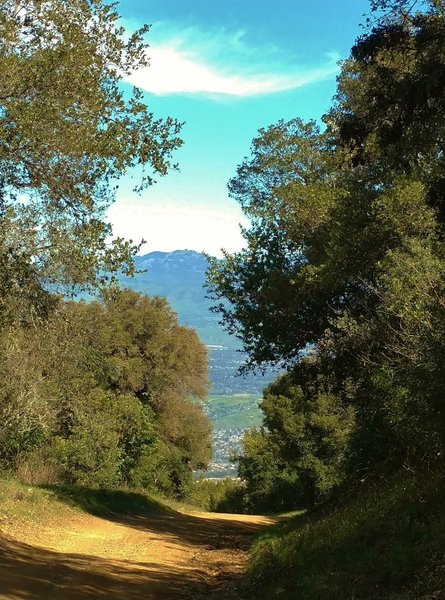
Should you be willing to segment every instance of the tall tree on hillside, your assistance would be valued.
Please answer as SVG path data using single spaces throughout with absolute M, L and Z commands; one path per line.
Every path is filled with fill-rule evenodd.
M 229 192 L 241 205 L 253 225 L 245 231 L 247 249 L 214 262 L 209 274 L 209 284 L 226 325 L 242 339 L 253 364 L 283 360 L 293 361 L 308 344 L 316 344 L 332 324 L 332 320 L 346 310 L 360 312 L 372 297 L 376 301 L 375 287 L 378 268 L 387 251 L 400 247 L 402 237 L 431 236 L 442 221 L 445 125 L 445 8 L 442 2 L 430 1 L 427 10 L 406 17 L 404 12 L 393 13 L 390 20 L 378 25 L 358 40 L 343 67 L 333 109 L 324 117 L 327 127 L 322 133 L 314 123 L 305 124 L 296 119 L 262 129 L 252 145 L 252 156 L 244 161 L 229 184 Z M 382 1 L 373 4 L 387 11 L 408 3 Z M 403 208 L 412 212 L 409 218 L 395 212 Z
M 329 382 L 323 393 L 335 398 L 337 408 L 353 406 L 355 434 L 348 433 L 349 452 L 344 452 L 358 473 L 379 461 L 393 460 L 396 465 L 407 458 L 441 456 L 444 445 L 445 317 L 444 259 L 445 171 L 445 5 L 443 1 L 411 2 L 382 0 L 373 3 L 374 12 L 367 31 L 357 41 L 343 66 L 333 107 L 324 118 L 326 130 L 294 120 L 261 130 L 253 142 L 251 158 L 246 158 L 228 188 L 253 222 L 245 233 L 247 249 L 212 264 L 208 281 L 226 326 L 241 338 L 253 365 L 284 360 L 291 369 L 294 387 L 308 390 L 307 397 L 315 411 L 320 381 Z M 269 427 L 280 404 L 301 409 L 295 401 L 301 391 L 287 390 L 283 398 L 271 396 L 262 403 L 275 448 L 289 448 L 287 427 Z M 306 370 L 296 364 L 303 350 L 312 352 L 316 366 L 311 385 L 301 377 Z M 300 447 L 314 445 L 307 432 L 303 434 Z M 296 421 L 305 421 L 307 407 Z
M 171 152 L 182 143 L 178 137 L 180 124 L 171 118 L 156 119 L 143 101 L 142 94 L 136 87 L 129 94 L 119 86 L 125 75 L 147 63 L 146 27 L 128 36 L 120 25 L 115 5 L 101 0 L 22 0 L 0 0 L 0 195 L 1 261 L 0 296 L 11 294 L 29 298 L 30 302 L 41 300 L 32 290 L 39 286 L 60 284 L 64 286 L 95 284 L 100 273 L 117 271 L 124 264 L 131 270 L 132 243 L 121 240 L 108 241 L 111 231 L 103 219 L 105 210 L 113 199 L 117 180 L 128 169 L 137 169 L 139 189 L 149 185 L 155 175 L 164 175 L 171 166 Z

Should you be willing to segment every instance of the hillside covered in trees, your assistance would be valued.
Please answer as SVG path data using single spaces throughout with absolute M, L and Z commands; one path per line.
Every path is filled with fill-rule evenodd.
M 252 569 L 257 582 L 265 584 L 264 598 L 443 598 L 443 578 L 439 575 L 443 513 L 437 508 L 443 477 L 445 398 L 445 266 L 444 241 L 445 159 L 445 6 L 444 1 L 374 0 L 362 37 L 358 38 L 342 68 L 334 102 L 320 124 L 293 119 L 261 129 L 252 144 L 251 154 L 239 167 L 228 188 L 253 224 L 245 233 L 247 248 L 211 265 L 210 286 L 219 312 L 229 330 L 239 335 L 249 356 L 247 367 L 283 362 L 288 370 L 266 389 L 263 396 L 264 426 L 245 434 L 238 472 L 246 484 L 246 501 L 252 511 L 303 509 L 311 511 L 307 525 L 297 523 L 258 545 Z M 437 522 L 437 532 L 431 532 L 430 523 Z
M 382 469 L 419 468 L 442 461 L 444 446 L 443 428 L 445 311 L 444 292 L 444 172 L 445 101 L 444 88 L 445 27 L 443 2 L 414 3 L 401 1 L 375 2 L 368 30 L 356 42 L 338 80 L 338 91 L 330 111 L 323 117 L 324 127 L 297 118 L 262 129 L 252 145 L 252 154 L 239 167 L 228 188 L 253 222 L 246 234 L 247 249 L 213 263 L 209 281 L 215 298 L 225 300 L 217 307 L 228 328 L 241 336 L 252 366 L 283 361 L 289 371 L 267 389 L 264 396 L 265 428 L 246 437 L 241 469 L 251 483 L 250 469 L 258 479 L 266 463 L 277 472 L 261 495 L 264 506 L 279 485 L 278 504 L 288 508 L 320 502 L 348 479 L 363 479 Z

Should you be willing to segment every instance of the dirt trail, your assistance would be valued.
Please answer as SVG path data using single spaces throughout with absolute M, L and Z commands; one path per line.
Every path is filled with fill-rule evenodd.
M 236 515 L 218 515 L 210 513 L 165 513 L 140 517 L 101 518 L 72 511 L 72 515 L 58 519 L 51 516 L 46 523 L 34 524 L 23 522 L 0 532 L 0 598 L 10 600 L 45 600 L 49 599 L 66 600 L 106 599 L 115 600 L 171 600 L 211 598 L 242 598 L 242 594 L 237 588 L 237 580 L 244 569 L 252 537 L 259 527 L 272 523 L 267 517 Z

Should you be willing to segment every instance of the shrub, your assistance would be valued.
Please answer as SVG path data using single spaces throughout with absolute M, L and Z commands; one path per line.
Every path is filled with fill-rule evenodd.
M 355 411 L 350 407 L 346 406 L 339 395 L 332 392 L 328 377 L 321 372 L 317 372 L 319 365 L 315 359 L 306 359 L 294 367 L 292 371 L 280 377 L 265 390 L 261 406 L 265 415 L 265 428 L 249 431 L 244 435 L 242 452 L 238 459 L 240 477 L 246 481 L 246 491 L 247 503 L 251 511 L 280 511 L 310 507 L 324 500 L 344 480 L 346 473 L 346 455 L 350 445 L 351 436 L 355 429 Z
M 226 478 L 225 479 L 215 480 L 203 479 L 195 481 L 187 498 L 189 502 L 204 510 L 212 512 L 242 513 L 246 512 L 245 493 L 245 486 L 238 480 Z

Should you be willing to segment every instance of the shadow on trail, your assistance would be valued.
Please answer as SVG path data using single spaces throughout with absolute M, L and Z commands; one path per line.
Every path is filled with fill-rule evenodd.
M 47 486 L 60 500 L 73 506 L 77 505 L 87 512 L 112 522 L 124 525 L 144 532 L 160 534 L 165 538 L 166 542 L 180 542 L 202 547 L 209 550 L 226 549 L 239 550 L 246 550 L 250 545 L 252 536 L 259 530 L 259 524 L 237 521 L 237 515 L 233 515 L 233 520 L 220 518 L 215 512 L 211 518 L 201 517 L 180 513 L 161 505 L 141 494 L 129 492 L 120 492 L 82 488 L 67 488 L 56 486 Z
M 192 576 L 185 572 L 179 573 L 165 566 L 159 572 L 159 565 L 104 560 L 97 557 L 73 554 L 62 554 L 0 537 L 0 598 L 10 600 L 46 599 L 63 600 L 113 599 L 144 600 L 160 600 L 190 598 L 196 597 L 193 591 L 199 583 L 200 573 L 195 571 Z
M 168 541 L 178 541 L 188 543 L 194 546 L 199 546 L 209 550 L 247 550 L 250 545 L 253 536 L 259 529 L 258 524 L 233 521 L 216 517 L 210 519 L 186 514 L 176 513 L 172 514 L 154 514 L 147 517 L 141 516 L 111 516 L 113 521 L 141 531 L 159 533 Z
M 211 517 L 184 514 L 164 508 L 142 495 L 81 489 L 52 488 L 53 494 L 68 504 L 81 506 L 85 511 L 117 524 L 147 533 L 148 544 L 152 534 L 162 548 L 172 547 L 176 553 L 179 547 L 186 546 L 190 560 L 180 564 L 158 561 L 155 553 L 148 562 L 143 563 L 72 553 L 64 553 L 3 537 L 0 531 L 0 600 L 86 600 L 94 598 L 116 600 L 203 600 L 234 598 L 241 600 L 239 584 L 243 569 L 239 566 L 240 551 L 246 550 L 261 524 L 236 520 L 243 518 L 237 515 L 222 517 L 216 514 Z M 113 512 L 112 508 L 132 513 L 124 514 Z

